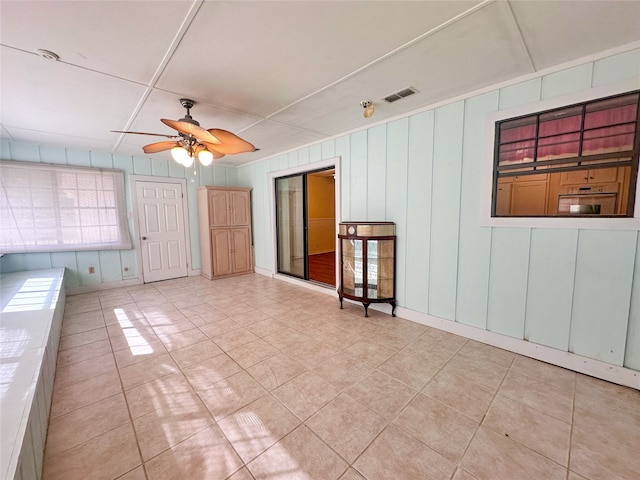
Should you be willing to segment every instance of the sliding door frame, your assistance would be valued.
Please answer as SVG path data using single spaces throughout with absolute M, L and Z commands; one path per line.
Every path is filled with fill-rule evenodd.
M 270 225 L 272 244 L 272 263 L 271 276 L 277 278 L 311 288 L 314 284 L 303 279 L 284 274 L 278 273 L 278 244 L 276 218 L 277 217 L 275 191 L 276 193 L 276 179 L 279 178 L 314 172 L 331 168 L 335 168 L 335 203 L 336 233 L 341 219 L 341 158 L 338 156 L 330 159 L 297 166 L 268 173 Z M 338 240 L 336 235 L 335 243 L 336 261 L 338 253 Z M 315 289 L 326 291 L 326 287 L 317 286 Z M 336 286 L 338 281 L 338 273 L 336 268 Z M 306 231 L 305 234 L 305 252 L 307 247 L 306 244 Z

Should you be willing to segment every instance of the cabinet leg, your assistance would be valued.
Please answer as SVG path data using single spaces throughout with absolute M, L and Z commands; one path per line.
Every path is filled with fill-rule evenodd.
M 396 303 L 395 301 L 389 303 L 392 305 L 392 317 L 393 317 L 397 316 L 395 315 Z
M 343 309 L 343 297 L 339 296 L 340 305 L 340 309 Z
M 368 310 L 369 304 L 367 303 L 363 303 L 363 304 L 365 311 L 365 317 L 368 317 Z

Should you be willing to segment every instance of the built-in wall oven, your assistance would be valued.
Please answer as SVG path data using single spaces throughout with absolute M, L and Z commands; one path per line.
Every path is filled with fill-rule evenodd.
M 617 189 L 617 183 L 610 184 L 592 185 L 587 185 L 571 187 L 565 187 L 558 197 L 558 215 L 615 215 L 617 211 L 618 194 Z

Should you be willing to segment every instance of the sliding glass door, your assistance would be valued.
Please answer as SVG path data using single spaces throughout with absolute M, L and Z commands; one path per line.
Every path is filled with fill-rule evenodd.
M 278 249 L 278 272 L 287 274 L 304 279 L 306 275 L 305 248 L 306 243 L 305 214 L 305 202 L 304 187 L 305 179 L 304 174 L 276 179 L 276 204 L 277 214 L 276 218 Z
M 278 272 L 322 284 L 335 286 L 335 251 L 336 233 L 334 168 L 307 172 L 276 179 L 275 187 L 276 197 L 276 215 Z

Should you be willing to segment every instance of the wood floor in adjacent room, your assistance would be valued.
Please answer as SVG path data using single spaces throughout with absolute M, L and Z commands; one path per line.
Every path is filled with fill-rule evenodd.
M 44 480 L 116 479 L 125 480 L 299 480 L 406 480 L 633 479 L 640 473 L 640 392 L 599 380 L 373 310 L 366 319 L 361 305 L 346 304 L 341 311 L 337 297 L 254 274 L 214 281 L 195 277 L 67 297 L 44 463 Z
M 310 280 L 316 281 L 327 285 L 336 286 L 336 269 L 335 252 L 328 252 L 326 253 L 316 254 L 308 256 L 308 275 Z

